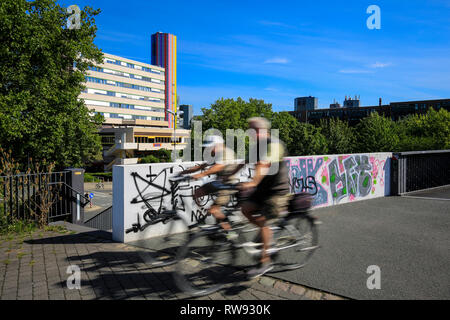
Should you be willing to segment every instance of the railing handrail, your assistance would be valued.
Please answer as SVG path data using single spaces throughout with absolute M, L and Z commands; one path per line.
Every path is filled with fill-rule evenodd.
M 96 215 L 92 217 L 85 221 L 84 222 L 85 224 L 96 218 L 107 211 L 108 209 L 109 211 L 112 207 L 112 205 L 111 205 L 100 212 L 96 214 L 94 214 Z
M 56 171 L 58 172 L 54 172 L 48 173 L 50 172 L 38 173 L 22 173 L 10 175 L 4 175 L 0 176 L 0 178 L 7 178 L 19 176 L 25 176 L 40 175 L 44 175 L 61 174 L 65 174 L 71 172 L 69 171 Z
M 401 155 L 399 156 L 406 155 L 426 154 L 443 153 L 449 153 L 450 151 L 450 149 L 446 150 L 430 150 L 416 151 L 398 152 L 394 152 L 393 155 Z
M 87 197 L 85 197 L 85 195 L 73 188 L 69 185 L 62 181 L 58 181 L 60 182 L 52 182 L 48 183 L 48 185 L 61 184 L 62 184 L 79 195 L 84 199 L 88 201 L 83 205 L 83 208 L 86 204 L 91 202 L 91 199 Z

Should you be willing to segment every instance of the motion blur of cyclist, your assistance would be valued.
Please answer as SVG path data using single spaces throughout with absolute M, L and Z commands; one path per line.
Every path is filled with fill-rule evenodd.
M 287 210 L 290 198 L 289 190 L 288 171 L 283 159 L 285 155 L 285 148 L 282 142 L 270 136 L 270 123 L 267 119 L 258 117 L 248 119 L 249 128 L 256 130 L 256 140 L 250 142 L 250 152 L 256 152 L 255 174 L 252 180 L 241 184 L 240 187 L 243 193 L 247 193 L 250 195 L 242 200 L 241 205 L 242 212 L 249 220 L 252 223 L 260 228 L 260 233 L 263 244 L 262 254 L 259 267 L 249 270 L 248 275 L 251 278 L 256 278 L 271 270 L 273 267 L 270 256 L 268 253 L 272 239 L 272 232 L 269 225 L 278 217 Z
M 209 163 L 207 162 L 182 171 L 181 174 L 187 174 L 196 172 L 208 168 L 208 169 L 192 176 L 195 180 L 212 175 L 216 175 L 218 180 L 225 184 L 230 184 L 239 182 L 239 178 L 237 176 L 237 172 L 245 165 L 236 162 L 234 151 L 225 146 L 222 137 L 218 136 L 208 136 L 202 146 L 209 149 L 213 158 Z M 227 190 L 220 190 L 217 194 L 216 198 L 208 211 L 218 222 L 225 231 L 229 231 L 231 228 L 226 216 L 222 212 L 221 207 L 226 205 L 229 201 L 231 195 L 237 191 Z M 194 198 L 197 199 L 216 191 L 212 187 L 211 183 L 207 183 L 195 191 Z M 227 236 L 230 240 L 238 236 L 233 232 L 227 232 Z

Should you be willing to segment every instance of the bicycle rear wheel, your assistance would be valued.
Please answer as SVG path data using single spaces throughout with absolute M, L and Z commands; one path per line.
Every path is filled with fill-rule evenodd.
M 305 266 L 315 251 L 318 247 L 318 230 L 313 217 L 306 215 L 301 215 L 288 220 L 278 228 L 274 232 L 275 245 L 273 247 L 273 252 L 274 268 L 272 272 L 278 272 L 297 269 Z
M 234 250 L 231 243 L 225 240 L 224 234 L 214 231 L 202 231 L 193 234 L 184 246 L 180 248 L 177 254 L 177 263 L 174 275 L 174 279 L 177 286 L 183 291 L 189 294 L 197 296 L 208 295 L 222 288 L 233 272 L 232 265 L 235 257 Z

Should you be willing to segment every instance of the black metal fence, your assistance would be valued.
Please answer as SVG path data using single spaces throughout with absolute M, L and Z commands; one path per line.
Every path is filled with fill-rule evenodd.
M 11 176 L 0 176 L 0 215 L 9 221 L 16 219 L 39 220 L 43 212 L 48 211 L 47 222 L 62 220 L 66 220 L 70 221 L 73 213 L 73 203 L 76 198 L 74 195 L 74 191 L 71 187 L 71 171 L 62 171 L 61 172 L 30 174 L 19 174 Z M 86 200 L 81 203 L 85 204 Z
M 85 226 L 97 229 L 108 231 L 112 229 L 112 205 L 88 220 L 84 222 Z
M 450 185 L 450 150 L 439 150 L 435 151 L 423 151 L 409 152 L 393 153 L 392 162 L 391 180 L 392 184 L 391 188 L 392 194 L 397 195 L 409 192 L 447 185 Z

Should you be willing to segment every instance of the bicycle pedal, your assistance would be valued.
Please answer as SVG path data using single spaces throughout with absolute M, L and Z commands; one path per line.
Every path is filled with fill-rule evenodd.
M 244 242 L 246 243 L 242 243 L 241 246 L 242 247 L 255 247 L 262 246 L 262 243 L 250 242 Z
M 267 250 L 267 254 L 271 255 L 275 255 L 279 253 L 280 249 L 275 248 L 271 248 Z

